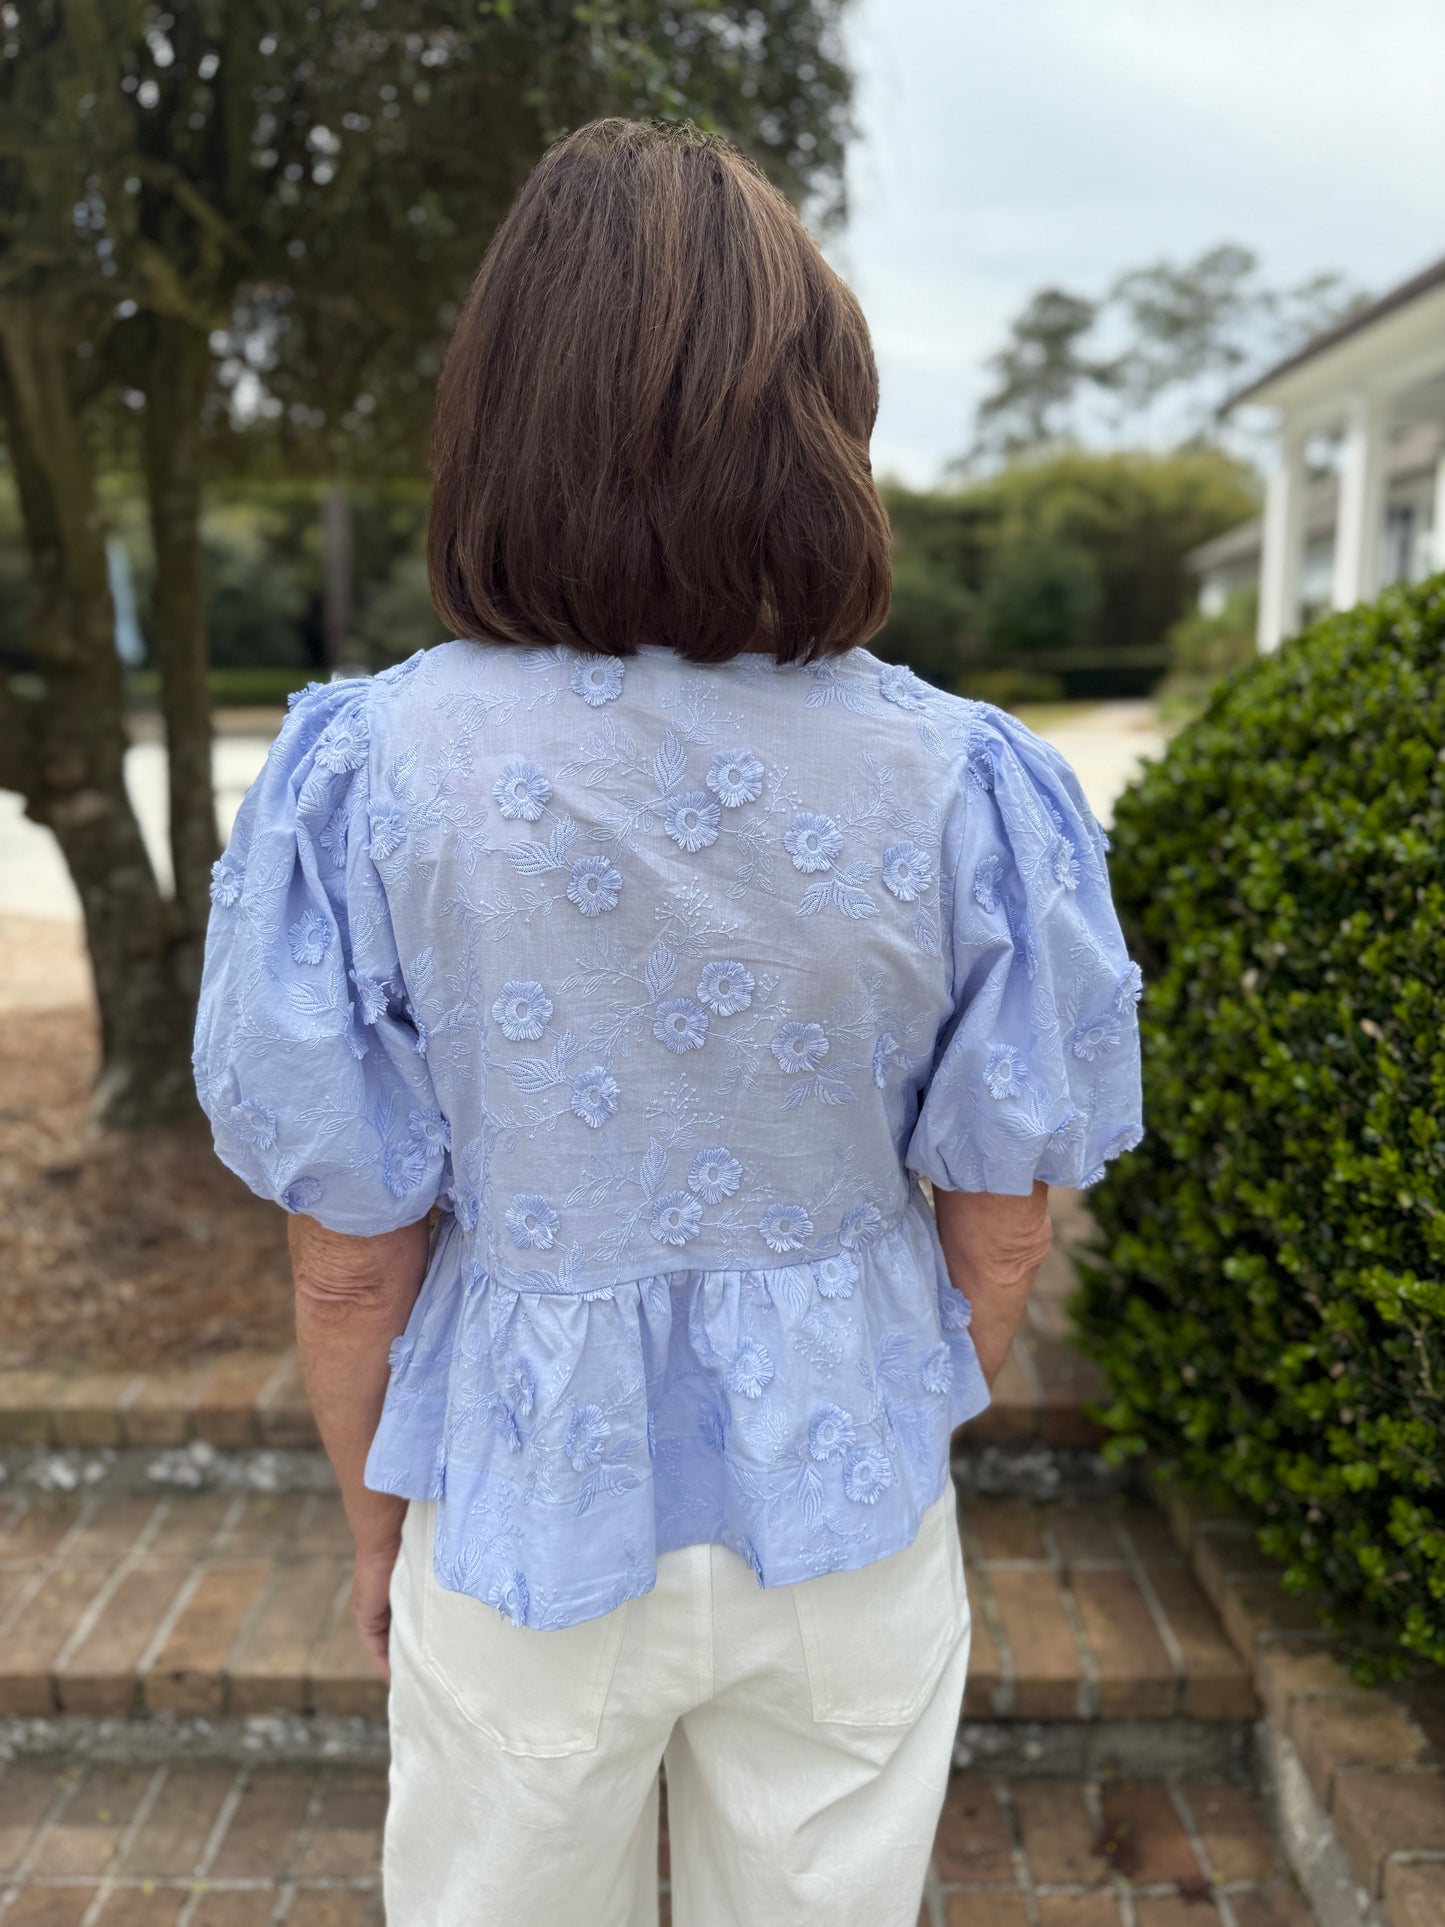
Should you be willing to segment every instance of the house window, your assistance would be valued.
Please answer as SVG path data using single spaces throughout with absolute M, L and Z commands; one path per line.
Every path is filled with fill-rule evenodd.
M 1410 501 L 1389 506 L 1387 513 L 1385 551 L 1385 581 L 1389 583 L 1413 578 L 1416 555 L 1416 505 Z

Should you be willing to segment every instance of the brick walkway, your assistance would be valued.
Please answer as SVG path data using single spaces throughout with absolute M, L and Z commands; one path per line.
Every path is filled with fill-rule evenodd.
M 361 1927 L 382 1921 L 375 1874 L 386 1781 L 378 1771 L 222 1766 L 65 1768 L 30 1762 L 0 1773 L 0 1919 L 6 1927 L 133 1927 Z M 1042 1779 L 1005 1783 L 959 1774 L 946 1803 L 920 1927 L 1309 1927 L 1309 1915 L 1281 1873 L 1261 1815 L 1238 1789 L 1223 1781 L 1079 1783 Z M 664 1927 L 668 1920 L 666 1831 L 659 1864 Z
M 346 1607 L 349 1541 L 338 1499 L 330 1495 L 203 1495 L 0 1499 L 0 1716 L 115 1715 L 142 1711 L 212 1716 L 292 1713 L 385 1716 L 384 1693 L 353 1639 Z M 965 1714 L 975 1720 L 1249 1720 L 1257 1709 L 1249 1675 L 1156 1511 L 1141 1502 L 1115 1498 L 1032 1505 L 1015 1500 L 969 1499 L 964 1508 L 963 1542 L 976 1632 Z

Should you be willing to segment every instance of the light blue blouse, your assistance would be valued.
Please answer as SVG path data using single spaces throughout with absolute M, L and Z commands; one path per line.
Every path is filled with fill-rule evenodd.
M 944 694 L 862 649 L 804 668 L 756 655 L 700 668 L 653 644 L 628 659 L 453 641 L 370 679 L 312 687 L 297 699 L 216 868 L 194 1069 L 220 1155 L 255 1191 L 342 1233 L 381 1234 L 442 1208 L 421 1297 L 392 1354 L 392 1381 L 366 1473 L 373 1488 L 438 1503 L 437 1576 L 532 1627 L 573 1624 L 650 1589 L 660 1550 L 714 1540 L 746 1557 L 765 1586 L 866 1563 L 908 1545 L 946 1478 L 950 1431 L 987 1404 L 963 1297 L 951 1287 L 918 1175 L 946 1188 L 1026 1195 L 1034 1180 L 1085 1187 L 1141 1135 L 1136 1003 L 1142 986 L 1111 907 L 1103 834 L 1066 762 L 1007 713 Z

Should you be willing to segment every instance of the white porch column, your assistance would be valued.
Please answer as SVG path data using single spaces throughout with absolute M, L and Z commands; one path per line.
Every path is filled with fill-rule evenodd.
M 1260 653 L 1271 653 L 1300 626 L 1300 582 L 1304 536 L 1304 501 L 1305 483 L 1302 435 L 1286 420 L 1282 428 L 1277 464 L 1268 477 L 1264 510 L 1257 640 Z
M 1445 571 L 1445 449 L 1442 449 L 1435 471 L 1433 497 L 1432 562 L 1434 571 Z
M 1384 498 L 1385 421 L 1379 398 L 1365 391 L 1350 398 L 1341 455 L 1331 603 L 1336 610 L 1345 610 L 1373 597 L 1378 589 Z

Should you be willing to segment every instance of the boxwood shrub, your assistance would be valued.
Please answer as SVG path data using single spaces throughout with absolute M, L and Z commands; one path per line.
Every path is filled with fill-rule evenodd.
M 1146 1138 L 1090 1195 L 1103 1236 L 1077 1302 L 1085 1344 L 1109 1374 L 1114 1454 L 1152 1450 L 1186 1476 L 1227 1491 L 1259 1520 L 1262 1548 L 1287 1562 L 1289 1586 L 1318 1589 L 1364 1671 L 1396 1671 L 1415 1657 L 1445 1664 L 1445 576 L 1319 624 L 1228 680 L 1117 805 L 1110 872 L 1132 951 L 1142 965 Z

